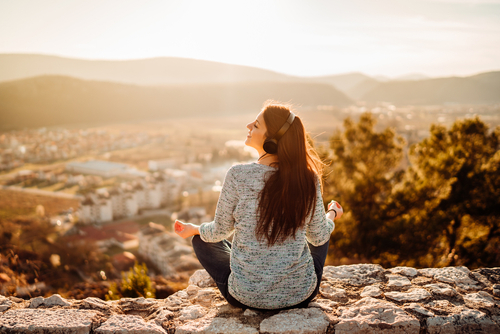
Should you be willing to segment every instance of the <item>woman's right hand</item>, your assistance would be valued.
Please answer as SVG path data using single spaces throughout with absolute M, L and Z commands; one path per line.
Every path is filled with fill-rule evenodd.
M 184 223 L 180 221 L 176 220 L 174 226 L 174 230 L 176 234 L 183 238 L 187 238 L 194 235 L 198 235 L 199 233 L 199 226 L 192 224 L 188 223 Z
M 328 204 L 328 210 L 333 209 L 331 210 L 335 210 L 336 215 L 336 217 L 334 213 L 335 219 L 340 219 L 343 214 L 343 209 L 341 205 L 337 202 L 333 200 Z

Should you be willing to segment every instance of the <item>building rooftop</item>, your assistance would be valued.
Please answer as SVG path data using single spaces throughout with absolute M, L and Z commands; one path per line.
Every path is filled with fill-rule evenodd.
M 67 164 L 68 166 L 73 167 L 77 167 L 97 170 L 100 171 L 112 171 L 118 169 L 122 169 L 124 170 L 130 167 L 127 164 L 111 162 L 98 160 L 89 160 L 91 161 L 83 162 L 72 162 Z

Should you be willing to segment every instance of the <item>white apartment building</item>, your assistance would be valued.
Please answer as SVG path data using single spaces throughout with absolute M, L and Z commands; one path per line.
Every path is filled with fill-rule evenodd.
M 110 189 L 109 193 L 112 204 L 112 210 L 114 218 L 129 217 L 137 215 L 139 209 L 135 193 L 131 191 L 128 191 L 118 187 Z
M 82 203 L 78 211 L 79 220 L 87 224 L 97 222 L 104 222 L 113 220 L 113 216 L 112 203 L 110 199 L 98 195 L 94 193 L 89 193 L 86 197 Z

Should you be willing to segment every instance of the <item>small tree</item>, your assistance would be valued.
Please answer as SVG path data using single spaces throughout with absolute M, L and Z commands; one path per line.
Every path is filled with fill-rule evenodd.
M 122 279 L 119 291 L 116 283 L 112 283 L 105 300 L 116 300 L 122 297 L 137 298 L 137 297 L 154 298 L 155 296 L 155 290 L 152 286 L 151 281 L 147 273 L 147 267 L 145 263 L 140 266 L 136 260 L 134 267 L 130 269 L 127 273 L 122 272 Z
M 390 246 L 384 238 L 386 218 L 384 214 L 384 208 L 394 186 L 401 174 L 398 168 L 403 156 L 404 140 L 390 127 L 379 133 L 374 130 L 375 120 L 371 113 L 364 113 L 357 124 L 349 118 L 344 120 L 344 132 L 337 131 L 330 139 L 330 148 L 332 149 L 331 166 L 325 181 L 325 200 L 337 199 L 344 208 L 345 214 L 332 235 L 332 247 L 336 258 L 346 257 L 355 261 L 374 260 Z
M 437 266 L 464 265 L 470 267 L 478 267 L 496 265 L 500 260 L 500 178 L 500 128 L 490 132 L 485 123 L 478 118 L 456 121 L 450 129 L 435 125 L 431 126 L 431 136 L 411 147 L 409 155 L 412 164 L 406 173 L 404 180 L 399 186 L 388 206 L 394 211 L 394 226 L 400 230 L 392 229 L 393 233 L 399 239 L 400 249 L 405 249 L 414 259 L 418 259 L 415 266 Z

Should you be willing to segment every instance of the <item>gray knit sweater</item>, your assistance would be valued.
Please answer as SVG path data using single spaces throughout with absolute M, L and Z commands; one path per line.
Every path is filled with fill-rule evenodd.
M 265 241 L 258 241 L 254 233 L 257 222 L 258 194 L 263 189 L 266 178 L 277 169 L 275 167 L 254 163 L 233 165 L 227 172 L 217 206 L 214 221 L 201 224 L 200 229 L 200 238 L 206 242 L 218 242 L 228 237 L 234 232 L 230 262 L 231 272 L 228 283 L 228 290 L 232 296 L 247 306 L 264 309 L 276 309 L 295 305 L 306 299 L 315 289 L 317 282 L 313 261 L 306 240 L 316 247 L 327 242 L 334 227 L 333 221 L 326 218 L 319 182 L 317 182 L 317 203 L 313 217 L 309 216 L 305 227 L 297 231 L 296 238 L 289 238 L 283 243 L 268 247 Z

